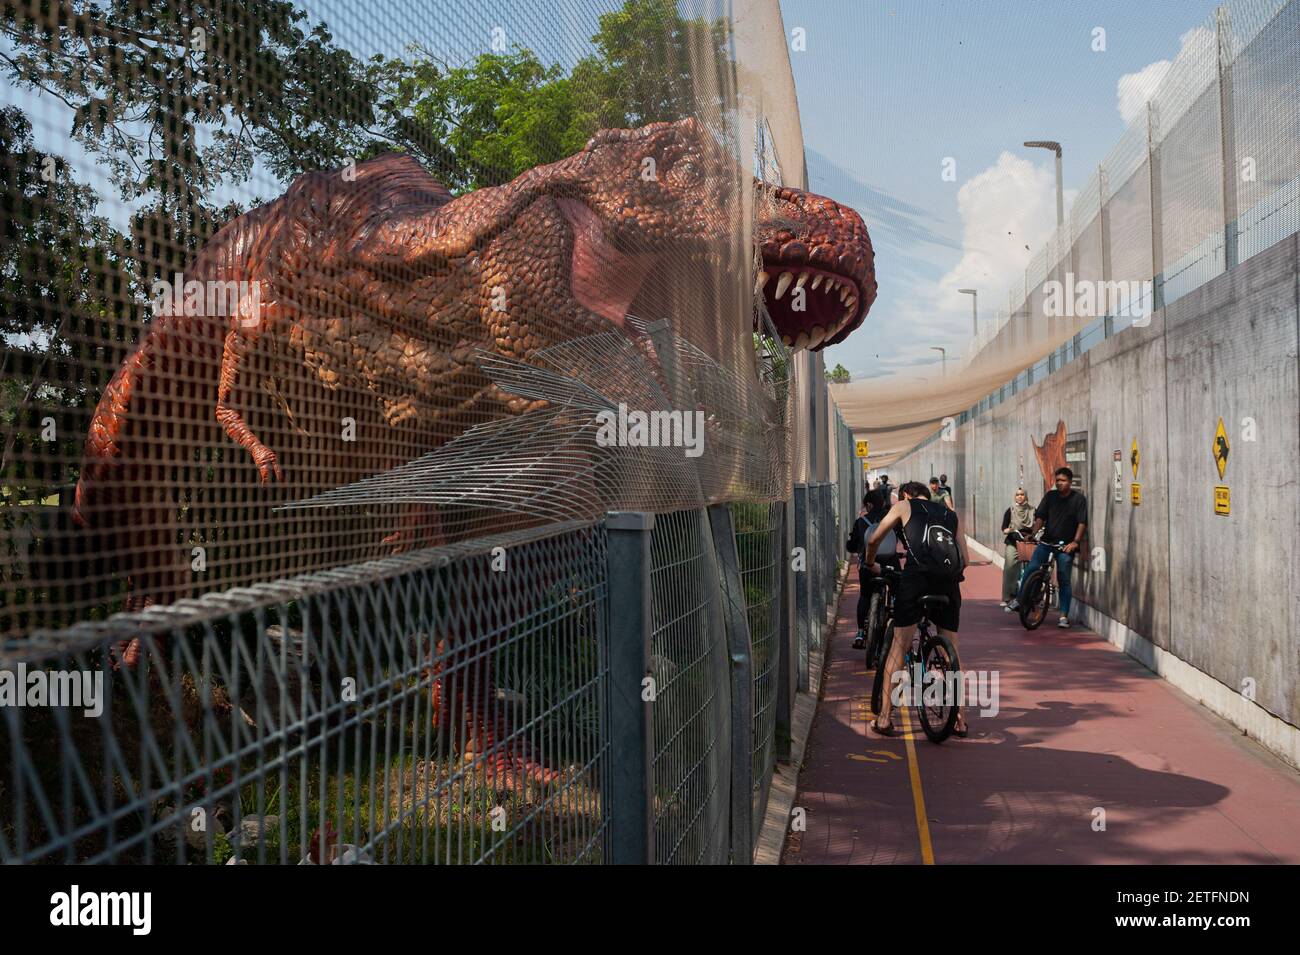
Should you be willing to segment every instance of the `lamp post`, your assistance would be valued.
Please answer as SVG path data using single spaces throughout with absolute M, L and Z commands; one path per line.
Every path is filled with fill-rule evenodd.
M 977 311 L 977 290 L 964 288 L 957 291 L 962 294 L 968 294 L 972 296 L 972 318 L 973 338 L 978 336 Z
M 946 349 L 940 346 L 931 346 L 931 350 L 936 350 L 941 352 L 941 377 L 946 377 Z
M 1042 148 L 1052 150 L 1055 154 L 1056 190 L 1056 213 L 1058 229 L 1064 225 L 1063 202 L 1062 156 L 1062 148 L 1059 142 L 1051 141 L 1026 141 L 1023 145 L 1029 148 Z

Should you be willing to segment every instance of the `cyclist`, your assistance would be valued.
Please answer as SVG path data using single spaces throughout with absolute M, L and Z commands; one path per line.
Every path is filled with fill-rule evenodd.
M 890 507 L 889 491 L 885 488 L 877 487 L 867 492 L 863 499 L 863 508 L 855 522 L 846 545 L 846 550 L 859 556 L 859 574 L 860 590 L 857 608 L 857 630 L 853 644 L 854 649 L 863 649 L 866 638 L 865 629 L 873 587 L 872 574 L 867 564 L 863 562 L 866 539 L 888 512 Z M 885 541 L 882 553 L 878 555 L 878 562 L 883 565 L 889 563 L 897 564 L 896 547 L 894 541 Z
M 959 583 L 964 577 L 963 570 L 969 560 L 964 536 L 959 533 L 957 513 L 945 505 L 931 501 L 926 486 L 913 480 L 899 486 L 900 501 L 892 507 L 869 538 L 864 559 L 875 573 L 881 572 L 876 561 L 877 550 L 887 534 L 896 529 L 902 539 L 907 558 L 900 577 L 894 603 L 894 639 L 884 664 L 888 675 L 898 670 L 922 615 L 921 598 L 927 595 L 941 595 L 948 598 L 947 605 L 934 609 L 931 619 L 940 633 L 948 637 L 959 659 L 958 636 L 961 597 Z M 892 704 L 891 693 L 885 693 L 872 729 L 880 735 L 891 736 L 896 732 L 891 720 Z M 964 715 L 959 710 L 953 732 L 961 738 L 969 734 Z
M 943 504 L 951 509 L 955 510 L 951 494 L 942 483 L 940 478 L 936 477 L 930 477 L 930 499 L 935 502 Z
M 1085 495 L 1072 489 L 1073 473 L 1069 467 L 1060 467 L 1054 473 L 1055 489 L 1047 492 L 1035 512 L 1035 518 L 1031 533 L 1036 536 L 1042 530 L 1042 540 L 1064 545 L 1064 549 L 1057 554 L 1057 578 L 1059 590 L 1059 629 L 1070 628 L 1069 613 L 1072 598 L 1071 573 L 1075 553 L 1079 551 L 1087 529 L 1087 501 Z M 1047 563 L 1052 553 L 1052 549 L 1039 543 L 1023 576 L 1020 592 L 1006 607 L 1008 612 L 1018 611 L 1023 593 L 1023 582 L 1028 580 L 1032 574 Z

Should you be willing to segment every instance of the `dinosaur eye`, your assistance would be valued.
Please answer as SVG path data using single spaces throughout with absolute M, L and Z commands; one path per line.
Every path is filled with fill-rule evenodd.
M 696 162 L 688 159 L 681 162 L 676 165 L 673 170 L 673 177 L 683 184 L 693 184 L 699 181 L 702 177 L 702 172 Z

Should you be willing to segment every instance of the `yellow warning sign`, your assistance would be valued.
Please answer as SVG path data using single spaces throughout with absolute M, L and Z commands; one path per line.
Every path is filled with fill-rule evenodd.
M 1222 417 L 1220 417 L 1218 423 L 1213 442 L 1213 456 L 1218 468 L 1219 478 L 1223 481 L 1230 449 Z M 1217 488 L 1216 490 L 1216 501 L 1217 499 Z
M 863 471 L 866 472 L 870 470 L 870 467 L 868 459 L 864 458 L 862 460 Z
M 860 458 L 867 458 L 869 453 L 869 442 L 866 440 L 856 441 L 856 456 Z
M 1214 513 L 1222 515 L 1230 515 L 1230 490 L 1228 486 L 1224 485 L 1216 485 L 1214 489 Z
M 1140 454 L 1136 438 L 1134 438 L 1131 446 L 1130 455 L 1130 461 L 1135 482 L 1137 480 L 1140 458 Z
M 1130 488 L 1132 505 L 1137 506 L 1141 504 L 1141 485 L 1138 483 L 1131 483 Z

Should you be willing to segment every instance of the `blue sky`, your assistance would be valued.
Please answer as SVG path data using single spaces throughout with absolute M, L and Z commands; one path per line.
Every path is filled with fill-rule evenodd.
M 981 319 L 1006 303 L 1007 280 L 1043 243 L 1055 224 L 1052 154 L 1020 146 L 1028 139 L 1056 139 L 1063 144 L 1066 206 L 1125 132 L 1117 95 L 1121 77 L 1130 76 L 1125 88 L 1142 88 L 1160 77 L 1159 61 L 1175 58 L 1183 35 L 1206 22 L 1216 5 L 1208 0 L 1135 0 L 1131 2 L 1013 2 L 913 0 L 780 0 L 786 32 L 803 27 L 808 50 L 791 52 L 812 188 L 857 208 L 867 221 L 875 248 L 880 295 L 863 329 L 826 353 L 828 365 L 842 363 L 856 376 L 869 377 L 938 360 L 930 345 L 946 346 L 950 356 L 962 354 L 971 336 L 970 299 L 954 292 L 962 284 L 981 288 Z M 956 180 L 943 182 L 940 165 L 946 156 L 956 160 Z M 1096 27 L 1105 29 L 1105 51 L 1091 50 Z

